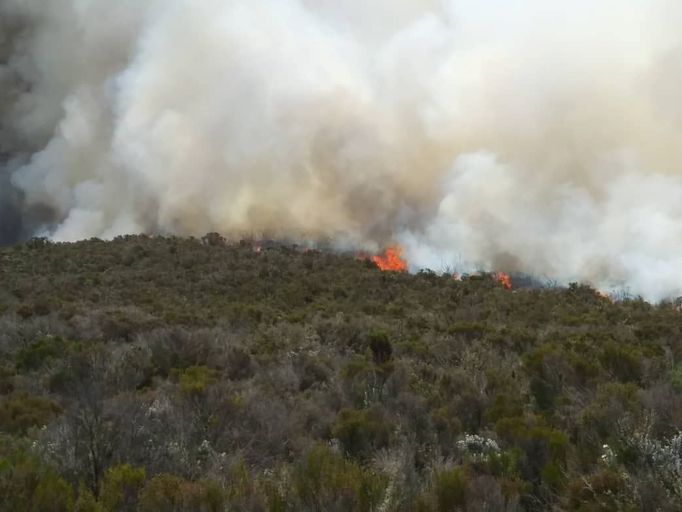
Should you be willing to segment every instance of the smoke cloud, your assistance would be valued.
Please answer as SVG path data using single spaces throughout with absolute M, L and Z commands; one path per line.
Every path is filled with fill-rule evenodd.
M 340 246 L 373 250 L 398 242 L 413 267 L 497 270 L 533 273 L 563 282 L 588 281 L 601 288 L 624 287 L 651 300 L 682 295 L 682 65 L 681 6 L 669 0 L 577 0 L 571 3 L 536 0 L 165 0 L 0 0 L 0 242 L 32 233 L 62 241 L 139 232 L 188 235 L 217 231 L 229 235 L 283 236 L 305 240 L 329 238 Z

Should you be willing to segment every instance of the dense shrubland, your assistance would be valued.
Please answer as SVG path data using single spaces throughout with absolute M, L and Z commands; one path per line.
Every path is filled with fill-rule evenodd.
M 679 510 L 682 506 L 682 318 L 677 303 L 654 305 L 633 298 L 612 303 L 588 287 L 506 290 L 486 275 L 454 280 L 449 275 L 381 273 L 372 263 L 344 255 L 274 245 L 255 252 L 251 242 L 229 244 L 215 234 L 201 240 L 137 237 L 59 245 L 40 240 L 0 251 L 0 511 L 350 511 Z

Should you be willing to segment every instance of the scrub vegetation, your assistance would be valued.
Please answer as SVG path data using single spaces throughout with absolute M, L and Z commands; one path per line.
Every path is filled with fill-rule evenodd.
M 388 511 L 677 511 L 682 507 L 682 318 L 678 302 L 651 304 L 632 297 L 612 302 L 585 285 L 507 290 L 487 274 L 454 279 L 449 274 L 381 272 L 373 262 L 346 255 L 285 245 L 233 242 L 212 233 L 200 239 L 136 237 L 58 245 L 39 239 L 0 251 L 0 511 Z

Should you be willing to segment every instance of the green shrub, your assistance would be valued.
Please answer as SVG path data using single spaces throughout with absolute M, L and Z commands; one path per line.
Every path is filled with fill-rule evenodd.
M 502 477 L 512 481 L 518 477 L 518 465 L 522 452 L 520 449 L 516 448 L 515 449 L 507 450 L 497 453 L 490 454 L 485 460 L 483 466 L 486 473 L 498 477 Z
M 607 469 L 603 469 L 587 477 L 575 478 L 567 484 L 570 509 L 582 512 L 608 512 L 616 510 L 621 511 L 634 512 L 639 509 L 635 504 L 627 483 L 619 473 Z
M 435 477 L 434 488 L 439 512 L 448 512 L 459 508 L 463 508 L 466 504 L 467 490 L 467 480 L 461 468 L 454 468 L 442 471 L 437 473 Z
M 491 401 L 484 414 L 485 420 L 489 422 L 494 423 L 501 419 L 505 418 L 521 416 L 523 413 L 523 404 L 522 397 L 503 394 L 495 396 Z
M 530 381 L 530 390 L 538 409 L 543 412 L 550 413 L 554 410 L 557 397 L 557 390 L 553 385 L 543 378 L 533 377 Z
M 390 342 L 388 333 L 384 331 L 373 331 L 368 335 L 369 344 L 375 364 L 380 365 L 387 363 L 391 358 L 393 351 L 392 346 Z
M 450 406 L 444 406 L 431 411 L 431 420 L 437 434 L 440 445 L 446 453 L 454 448 L 457 436 L 462 433 L 462 424 Z
M 61 413 L 61 408 L 56 402 L 38 397 L 31 396 L 25 393 L 19 393 L 8 397 L 0 402 L 0 432 L 5 432 L 17 435 L 24 434 L 32 427 L 41 427 L 47 424 Z
M 540 481 L 543 469 L 550 463 L 562 469 L 565 465 L 569 444 L 569 438 L 562 432 L 553 428 L 546 426 L 541 418 L 534 417 L 518 418 L 505 418 L 497 422 L 495 429 L 501 438 L 514 445 L 521 450 L 522 456 L 519 460 L 519 469 L 524 479 L 536 484 Z M 554 469 L 548 469 L 547 477 L 551 479 L 556 473 Z
M 600 373 L 603 369 L 599 361 L 591 354 L 587 353 L 569 353 L 567 358 L 580 384 L 585 385 L 590 382 L 599 377 Z
M 372 451 L 386 447 L 391 437 L 392 427 L 391 423 L 386 420 L 382 412 L 376 409 L 357 410 L 345 409 L 340 411 L 332 428 L 332 435 L 340 441 L 346 453 L 350 455 L 361 459 L 369 456 Z
M 448 329 L 448 333 L 455 335 L 461 336 L 468 340 L 480 339 L 486 331 L 486 325 L 481 323 L 471 322 L 461 322 L 451 325 Z
M 178 378 L 181 391 L 187 395 L 199 395 L 204 393 L 209 385 L 217 381 L 217 372 L 204 366 L 193 366 L 176 372 Z
M 55 473 L 49 472 L 40 478 L 31 499 L 32 505 L 32 510 L 44 512 L 71 512 L 73 509 L 73 490 L 69 484 Z
M 0 436 L 0 511 L 7 512 L 30 510 L 50 512 L 71 512 L 73 508 L 73 491 L 69 484 L 44 462 L 38 459 L 31 451 L 28 442 Z
M 81 483 L 78 493 L 78 498 L 74 506 L 74 512 L 104 512 L 104 508 L 102 506 L 97 500 L 92 492 L 85 485 Z
M 315 445 L 305 456 L 303 461 L 296 466 L 293 478 L 293 488 L 296 496 L 305 510 L 336 510 L 373 511 L 383 499 L 387 483 L 386 478 L 353 462 L 346 461 L 343 456 L 332 451 L 324 445 Z
M 639 389 L 635 384 L 631 383 L 610 382 L 599 386 L 593 396 L 591 401 L 583 407 L 577 419 L 580 435 L 578 447 L 584 461 L 592 461 L 598 457 L 601 452 L 603 443 L 610 442 L 615 433 L 613 427 L 625 417 L 637 417 L 642 411 L 642 405 L 639 398 Z
M 62 352 L 64 348 L 64 341 L 60 338 L 47 337 L 35 341 L 28 346 L 19 350 L 15 357 L 17 370 L 26 371 L 35 370 L 40 368 L 51 360 L 57 358 Z
M 137 503 L 138 494 L 144 485 L 145 481 L 145 472 L 144 468 L 137 468 L 126 464 L 109 467 L 104 476 L 101 487 L 101 501 L 105 509 L 109 512 L 123 512 L 134 511 Z
M 559 490 L 564 484 L 566 479 L 565 474 L 562 468 L 559 464 L 552 462 L 548 462 L 541 470 L 540 474 L 542 481 L 555 491 Z
M 140 492 L 138 510 L 141 512 L 173 512 L 183 510 L 182 506 L 184 501 L 183 490 L 184 480 L 178 476 L 166 474 L 156 476 L 149 480 Z
M 602 365 L 613 373 L 614 377 L 623 382 L 635 382 L 640 380 L 641 376 L 641 363 L 643 355 L 640 349 L 634 346 L 623 343 L 611 342 L 606 345 L 603 349 L 600 359 Z
M 671 373 L 671 384 L 674 389 L 679 392 L 682 392 L 682 364 L 676 364 Z
M 190 482 L 174 475 L 166 474 L 160 474 L 149 480 L 139 494 L 138 512 L 192 512 L 196 511 L 207 512 L 219 512 L 225 510 L 225 495 L 221 488 L 214 482 L 209 481 L 195 482 Z
M 6 395 L 11 393 L 14 391 L 15 387 L 14 383 L 15 371 L 13 368 L 5 366 L 0 365 L 0 395 Z
M 385 382 L 385 378 L 369 360 L 359 355 L 356 355 L 341 368 L 340 375 L 344 386 L 344 390 L 354 405 L 361 407 L 373 401 L 373 399 L 380 398 L 383 391 L 383 386 Z
M 556 377 L 551 368 L 551 362 L 561 358 L 561 353 L 557 347 L 553 344 L 544 344 L 525 355 L 523 359 L 525 368 L 530 378 L 530 387 L 531 393 L 539 410 L 545 413 L 552 413 L 555 407 L 555 403 L 559 392 L 556 385 Z

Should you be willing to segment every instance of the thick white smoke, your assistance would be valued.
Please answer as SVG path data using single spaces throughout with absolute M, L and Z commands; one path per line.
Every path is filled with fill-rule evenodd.
M 23 197 L 22 216 L 38 232 L 62 241 L 135 232 L 188 234 L 223 233 L 330 239 L 371 250 L 392 242 L 401 243 L 412 266 L 438 269 L 447 266 L 527 272 L 563 281 L 589 281 L 600 287 L 620 286 L 653 300 L 682 294 L 682 19 L 679 3 L 668 0 L 577 0 L 570 3 L 538 0 L 121 0 L 0 0 L 2 66 L 0 70 L 0 164 Z

